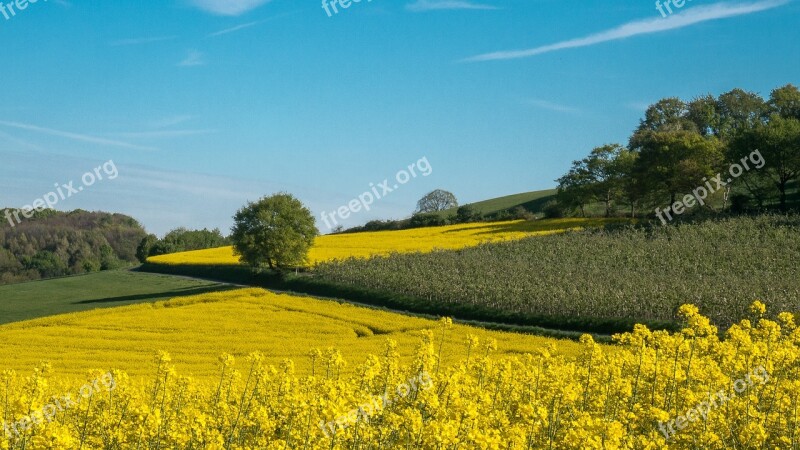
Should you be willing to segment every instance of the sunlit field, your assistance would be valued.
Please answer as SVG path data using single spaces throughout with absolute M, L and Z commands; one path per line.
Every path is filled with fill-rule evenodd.
M 590 219 L 569 218 L 547 220 L 476 223 L 404 230 L 328 235 L 318 237 L 309 255 L 309 262 L 312 266 L 318 263 L 351 258 L 368 258 L 374 256 L 384 256 L 396 253 L 430 252 L 437 249 L 457 249 L 475 246 L 483 243 L 515 240 L 533 236 L 542 236 L 572 230 L 578 230 L 590 227 L 600 227 L 610 223 L 624 223 L 627 219 Z M 213 249 L 178 253 L 148 258 L 149 263 L 175 265 L 239 265 L 239 258 L 233 254 L 232 246 Z
M 0 326 L 0 367 L 28 373 L 42 361 L 50 362 L 55 373 L 69 376 L 80 375 L 93 368 L 121 369 L 133 376 L 148 376 L 152 374 L 151 360 L 156 351 L 163 350 L 171 353 L 175 364 L 182 374 L 211 379 L 217 375 L 217 360 L 222 351 L 241 357 L 256 351 L 263 353 L 268 364 L 277 364 L 287 358 L 294 360 L 300 373 L 304 373 L 310 369 L 310 349 L 335 347 L 341 350 L 345 359 L 354 363 L 342 369 L 348 373 L 370 353 L 379 353 L 388 338 L 397 341 L 401 353 L 408 357 L 421 337 L 422 330 L 436 328 L 436 322 L 367 308 L 308 298 L 273 294 L 260 289 L 245 289 L 182 298 L 170 301 L 55 316 Z M 468 334 L 497 340 L 499 353 L 530 353 L 549 344 L 557 344 L 559 353 L 573 354 L 578 345 L 571 341 L 560 341 L 539 337 L 456 326 L 443 347 L 445 364 L 464 356 L 463 345 Z
M 377 448 L 463 449 L 715 449 L 797 448 L 799 334 L 792 314 L 780 313 L 778 321 L 764 320 L 765 306 L 757 301 L 750 309 L 750 318 L 729 329 L 722 341 L 716 328 L 690 304 L 679 309 L 686 328 L 678 333 L 652 332 L 644 327 L 618 337 L 619 348 L 600 347 L 585 335 L 571 356 L 553 355 L 534 338 L 476 332 L 441 321 L 392 320 L 391 314 L 365 313 L 353 307 L 275 296 L 251 288 L 222 301 L 229 292 L 150 307 L 126 307 L 99 316 L 86 313 L 0 328 L 0 335 L 10 337 L 18 356 L 21 342 L 34 340 L 32 351 L 54 355 L 42 345 L 58 343 L 56 333 L 76 334 L 54 367 L 116 364 L 139 376 L 96 370 L 71 386 L 65 377 L 52 376 L 47 367 L 21 376 L 9 371 L 0 372 L 0 396 L 5 399 L 6 439 L 0 441 L 0 448 L 69 448 L 350 449 L 374 442 Z M 231 348 L 234 354 L 221 354 L 213 376 L 209 343 Z M 236 322 L 248 335 L 231 326 L 235 316 L 227 306 L 236 307 L 249 323 Z M 114 349 L 121 343 L 139 349 L 119 356 Z M 303 353 L 319 344 L 332 344 L 334 349 Z M 154 345 L 172 349 L 147 358 Z M 289 359 L 276 364 L 278 356 L 302 361 L 299 368 Z M 199 369 L 203 377 L 186 377 Z

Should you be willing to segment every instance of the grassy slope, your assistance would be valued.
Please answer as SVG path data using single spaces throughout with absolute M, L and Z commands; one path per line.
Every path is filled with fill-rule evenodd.
M 556 190 L 553 189 L 549 190 L 535 191 L 517 194 L 486 200 L 469 204 L 485 215 L 505 210 L 512 209 L 518 206 L 524 207 L 530 211 L 539 212 L 544 204 L 555 196 Z M 457 208 L 453 208 L 439 213 L 445 216 L 456 214 Z
M 163 300 L 178 297 L 229 289 L 231 287 L 219 283 L 192 280 L 174 277 L 124 271 L 111 271 L 87 275 L 17 284 L 0 287 L 0 324 L 8 323 L 59 314 Z

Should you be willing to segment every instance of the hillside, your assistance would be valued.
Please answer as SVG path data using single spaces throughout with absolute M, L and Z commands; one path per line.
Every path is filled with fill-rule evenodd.
M 521 207 L 533 213 L 540 213 L 544 205 L 549 201 L 554 199 L 557 192 L 554 188 L 549 190 L 534 191 L 516 194 L 465 204 L 472 207 L 478 212 L 488 215 Z M 453 208 L 437 213 L 444 217 L 450 216 L 456 214 L 457 208 Z
M 78 210 L 67 212 L 44 210 L 17 224 L 10 221 L 0 222 L 0 285 L 25 281 L 81 274 L 129 266 L 137 262 L 136 249 L 146 234 L 139 222 L 126 215 Z M 0 214 L 13 210 L 1 209 Z

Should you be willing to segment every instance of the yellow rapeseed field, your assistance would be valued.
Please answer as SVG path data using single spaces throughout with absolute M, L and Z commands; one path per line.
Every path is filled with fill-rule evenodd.
M 482 243 L 518 239 L 592 227 L 596 227 L 615 222 L 626 222 L 626 219 L 589 219 L 568 218 L 534 221 L 519 221 L 465 224 L 394 231 L 369 232 L 348 234 L 326 235 L 318 237 L 309 255 L 309 261 L 312 266 L 321 262 L 354 257 L 367 257 L 388 255 L 392 253 L 429 252 L 438 249 L 457 249 L 478 245 Z M 169 265 L 239 265 L 239 258 L 233 254 L 232 246 L 214 249 L 184 252 L 148 258 L 148 262 Z
M 383 449 L 604 449 L 796 449 L 800 444 L 798 429 L 798 402 L 800 398 L 800 332 L 791 313 L 781 313 L 776 321 L 764 319 L 765 305 L 755 302 L 751 309 L 752 317 L 730 328 L 721 340 L 717 329 L 690 304 L 679 310 L 686 325 L 680 333 L 653 332 L 640 325 L 634 332 L 617 337 L 620 347 L 610 351 L 585 335 L 577 356 L 555 355 L 543 348 L 527 354 L 498 356 L 500 345 L 487 336 L 471 336 L 446 320 L 425 323 L 429 330 L 418 329 L 414 353 L 407 358 L 408 343 L 389 340 L 347 375 L 342 370 L 347 362 L 338 349 L 311 350 L 304 359 L 313 361 L 311 373 L 297 368 L 291 359 L 274 365 L 260 352 L 246 356 L 246 368 L 237 370 L 234 356 L 220 355 L 216 380 L 187 378 L 180 365 L 187 352 L 174 356 L 160 352 L 147 367 L 152 374 L 146 379 L 99 370 L 87 375 L 81 389 L 49 374 L 47 365 L 27 376 L 10 371 L 0 372 L 0 394 L 6 439 L 0 439 L 0 449 Z M 228 328 L 197 338 L 224 341 Z M 147 342 L 146 334 L 134 335 L 128 345 Z M 183 325 L 165 320 L 161 333 Z M 352 339 L 336 346 L 351 355 Z M 172 305 L 177 311 L 200 304 L 195 300 L 189 305 Z M 283 347 L 292 347 L 292 334 L 286 333 Z M 242 352 L 249 344 L 240 342 L 234 349 Z M 169 308 L 161 305 L 158 312 L 169 316 Z M 264 296 L 253 289 L 241 295 Z M 107 347 L 94 355 L 101 361 Z M 442 364 L 441 359 L 454 359 L 456 363 Z
M 163 350 L 171 353 L 181 373 L 201 378 L 216 377 L 215 362 L 222 351 L 241 357 L 253 352 L 262 352 L 268 364 L 277 364 L 286 358 L 295 359 L 299 373 L 308 372 L 310 362 L 306 356 L 310 348 L 334 346 L 340 347 L 345 358 L 355 364 L 362 363 L 368 354 L 379 352 L 387 338 L 397 340 L 404 356 L 410 356 L 422 330 L 435 327 L 435 322 L 379 310 L 311 298 L 276 294 L 260 289 L 243 289 L 182 298 L 168 301 L 54 316 L 0 326 L 0 367 L 29 372 L 42 361 L 49 361 L 57 374 L 65 376 L 83 375 L 89 368 L 119 368 L 134 376 L 147 376 L 151 374 L 150 362 L 155 351 Z M 557 341 L 539 337 L 456 326 L 451 340 L 445 343 L 449 364 L 462 356 L 461 342 L 467 333 L 497 340 L 500 354 L 530 352 L 547 344 L 559 343 L 559 350 L 568 354 L 576 351 L 577 345 L 570 341 Z M 344 372 L 355 370 L 351 364 Z

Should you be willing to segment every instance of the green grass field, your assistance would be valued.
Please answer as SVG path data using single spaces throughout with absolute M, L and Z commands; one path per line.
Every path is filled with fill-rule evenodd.
M 200 281 L 170 276 L 124 271 L 110 271 L 87 275 L 17 284 L 0 287 L 0 324 L 8 323 L 65 313 L 128 305 L 137 303 L 152 302 L 178 297 L 231 289 L 229 285 L 205 281 Z
M 539 212 L 544 204 L 553 199 L 557 192 L 554 188 L 550 190 L 535 191 L 517 194 L 481 201 L 469 204 L 482 214 L 488 214 L 511 209 L 521 206 L 533 212 Z M 453 208 L 439 213 L 444 216 L 454 215 L 458 208 Z

